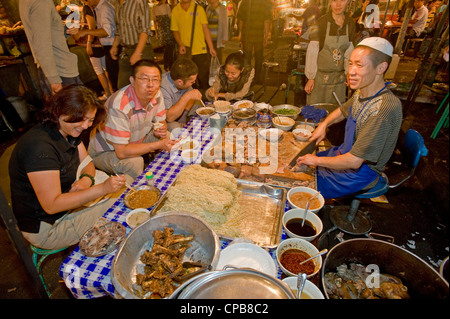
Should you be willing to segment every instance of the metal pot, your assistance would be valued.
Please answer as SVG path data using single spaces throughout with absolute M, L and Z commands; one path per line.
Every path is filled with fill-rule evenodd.
M 428 264 L 417 256 L 406 250 L 396 245 L 381 240 L 371 239 L 350 239 L 336 245 L 329 251 L 322 267 L 322 285 L 325 297 L 330 298 L 325 288 L 324 275 L 329 272 L 335 272 L 337 267 L 342 264 L 348 264 L 352 262 L 356 262 L 365 265 L 376 264 L 379 268 L 381 273 L 389 274 L 398 277 L 408 289 L 410 297 L 416 299 L 445 299 L 449 297 L 449 286 L 439 273 Z
M 174 234 L 194 235 L 194 239 L 184 255 L 186 260 L 198 261 L 211 266 L 213 270 L 216 267 L 220 253 L 220 242 L 216 234 L 209 225 L 199 218 L 189 213 L 179 212 L 165 212 L 157 215 L 151 218 L 132 231 L 124 240 L 118 250 L 112 262 L 111 273 L 111 278 L 115 289 L 122 298 L 129 299 L 136 299 L 143 298 L 142 294 L 137 293 L 134 286 L 135 278 L 137 270 L 137 266 L 143 266 L 139 259 L 146 249 L 151 249 L 153 245 L 153 231 L 157 229 L 161 229 L 165 226 L 174 228 Z
M 237 268 L 233 269 L 218 270 L 202 274 L 181 285 L 170 297 L 172 299 L 295 299 L 293 292 L 287 284 L 278 279 L 261 272 L 248 268 Z

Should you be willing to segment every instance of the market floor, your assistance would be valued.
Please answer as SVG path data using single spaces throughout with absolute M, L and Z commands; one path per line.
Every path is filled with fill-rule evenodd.
M 448 128 L 443 128 L 435 139 L 429 138 L 442 113 L 436 114 L 437 105 L 432 101 L 425 99 L 424 103 L 413 103 L 405 114 L 400 139 L 409 128 L 417 130 L 423 137 L 429 152 L 427 156 L 422 158 L 414 176 L 400 188 L 391 190 L 386 194 L 387 204 L 366 200 L 362 202 L 360 209 L 369 215 L 373 226 L 371 232 L 393 237 L 394 243 L 417 255 L 437 270 L 443 259 L 449 255 L 448 228 L 449 209 L 448 205 L 449 191 L 449 135 Z M 6 232 L 3 223 L 0 232 L 0 254 L 2 261 L 0 268 L 0 299 L 26 299 L 37 298 L 32 289 L 27 273 Z M 43 266 L 43 274 L 51 292 L 51 299 L 74 299 L 57 272 L 60 265 L 73 248 L 48 257 Z M 286 83 L 288 77 L 287 73 L 281 73 L 279 79 L 276 74 L 269 75 L 267 88 L 264 94 L 262 89 L 255 94 L 259 102 L 268 102 L 272 105 L 284 104 L 285 91 L 281 90 L 276 93 L 277 84 Z M 8 188 L 4 168 L 8 161 L 12 146 L 22 133 L 12 133 L 0 140 L 0 162 L 2 175 L 0 177 L 3 191 Z M 401 76 L 401 83 L 409 83 L 413 81 L 419 61 L 406 58 L 401 61 L 395 80 Z M 345 203 L 329 202 L 319 214 L 324 223 L 324 231 L 328 230 L 331 226 L 328 216 L 330 210 L 336 206 Z M 330 248 L 337 243 L 338 231 L 333 231 L 320 245 Z M 401 156 L 397 152 L 388 168 L 388 176 L 391 167 L 403 162 Z M 292 89 L 287 103 L 294 104 L 294 94 Z M 260 86 L 254 85 L 253 90 L 257 91 Z M 344 240 L 353 236 L 345 234 Z M 440 96 L 433 95 L 439 102 Z

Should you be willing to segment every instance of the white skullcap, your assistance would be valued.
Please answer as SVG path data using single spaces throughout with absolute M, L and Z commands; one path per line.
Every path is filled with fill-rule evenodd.
M 393 53 L 393 47 L 389 41 L 383 38 L 379 37 L 370 37 L 364 39 L 359 43 L 356 45 L 359 46 L 361 45 L 366 46 L 372 48 L 381 52 L 391 57 L 392 57 Z

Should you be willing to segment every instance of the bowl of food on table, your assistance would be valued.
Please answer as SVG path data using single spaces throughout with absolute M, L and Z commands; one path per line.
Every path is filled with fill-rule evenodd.
M 284 116 L 273 116 L 272 118 L 272 122 L 274 127 L 280 129 L 284 131 L 288 131 L 291 130 L 295 123 L 294 119 Z
M 319 253 L 319 250 L 314 245 L 307 241 L 299 238 L 288 238 L 279 244 L 276 250 L 276 256 L 278 264 L 285 275 L 290 276 L 297 276 L 301 272 L 307 274 L 307 278 L 310 278 L 318 274 L 322 266 L 322 256 L 319 256 L 301 264 L 300 263 Z
M 154 206 L 161 196 L 161 191 L 157 188 L 153 186 L 147 185 L 140 185 L 142 186 L 135 187 L 127 192 L 123 200 L 125 206 L 133 210 L 140 208 L 149 208 Z
M 317 214 L 311 213 L 307 213 L 304 223 L 304 210 L 298 209 L 291 209 L 284 213 L 282 221 L 283 227 L 288 237 L 293 238 L 300 238 L 310 242 L 317 238 L 321 233 L 323 229 L 323 224 L 320 218 Z
M 287 194 L 287 198 L 291 208 L 301 209 L 305 211 L 308 200 L 310 200 L 308 211 L 311 212 L 316 213 L 322 209 L 325 203 L 323 196 L 316 190 L 309 187 L 299 186 L 290 189 Z
M 304 288 L 301 295 L 299 299 L 325 299 L 325 298 L 321 291 L 314 283 L 309 280 L 306 280 Z M 290 288 L 296 297 L 298 296 L 297 285 L 297 278 L 295 277 L 287 277 L 282 280 L 282 281 L 286 283 Z
M 307 129 L 301 128 L 297 128 L 292 131 L 292 132 L 296 140 L 302 142 L 307 142 L 311 136 L 313 134 Z
M 137 227 L 145 222 L 150 219 L 150 211 L 144 208 L 138 208 L 133 210 L 128 213 L 126 219 L 126 223 L 133 229 Z
M 201 107 L 196 110 L 197 115 L 198 115 L 203 119 L 208 118 L 214 114 L 215 112 L 215 108 L 206 106 L 208 107 Z
M 234 110 L 241 109 L 249 109 L 254 107 L 254 103 L 252 101 L 248 100 L 241 100 L 239 101 L 238 101 L 233 104 L 233 108 Z
M 292 105 L 287 104 L 284 104 L 280 105 L 274 106 L 271 108 L 271 112 L 272 112 L 274 117 L 279 116 L 289 117 L 295 120 L 298 118 L 301 112 L 302 108 Z

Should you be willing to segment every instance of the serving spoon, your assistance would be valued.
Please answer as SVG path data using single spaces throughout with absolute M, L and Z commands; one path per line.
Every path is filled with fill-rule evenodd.
M 307 274 L 305 273 L 301 273 L 301 271 L 298 275 L 297 280 L 297 298 L 300 299 L 301 299 L 301 295 L 305 285 L 307 278 Z
M 317 254 L 299 263 L 301 265 L 308 261 L 320 256 L 328 252 L 328 249 L 324 249 L 322 250 Z
M 301 227 L 303 227 L 305 222 L 306 218 L 310 203 L 310 201 L 316 197 L 320 194 L 320 191 L 318 191 L 315 195 L 308 199 L 305 209 L 305 210 L 302 222 Z

